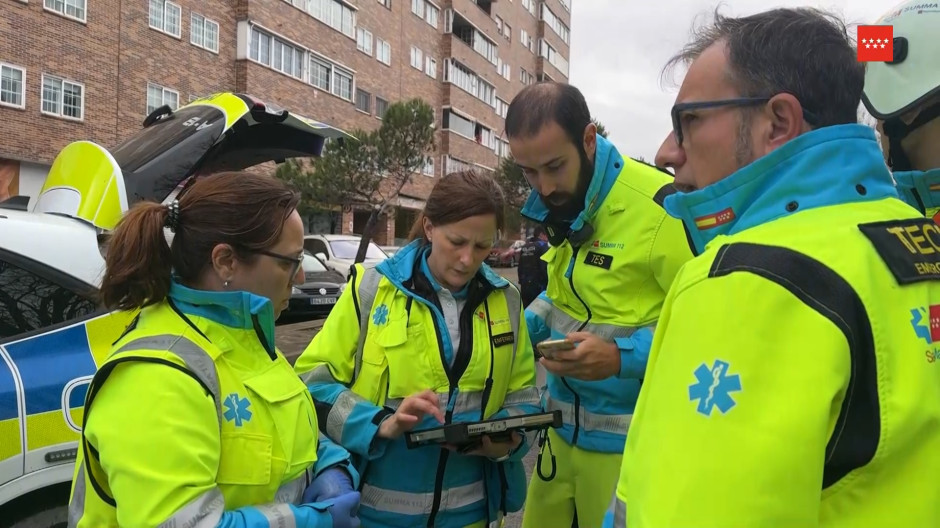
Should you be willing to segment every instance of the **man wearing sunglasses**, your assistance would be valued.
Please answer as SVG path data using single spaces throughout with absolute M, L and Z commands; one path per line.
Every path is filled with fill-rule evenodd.
M 681 269 L 666 299 L 625 449 L 619 484 L 604 524 L 608 527 L 752 527 L 935 526 L 940 518 L 940 493 L 921 478 L 940 473 L 940 326 L 940 228 L 899 199 L 873 130 L 856 123 L 865 71 L 842 21 L 812 9 L 778 9 L 740 18 L 717 16 L 673 61 L 690 64 L 672 110 L 674 127 L 657 153 L 656 164 L 675 169 L 678 192 L 664 200 L 668 213 L 683 220 L 699 254 Z
M 529 485 L 523 528 L 599 526 L 616 483 L 625 438 L 643 378 L 649 346 L 665 295 L 680 267 L 692 257 L 681 222 L 666 215 L 661 199 L 672 191 L 672 176 L 621 154 L 614 145 L 598 134 L 583 96 L 575 86 L 545 82 L 526 87 L 511 101 L 506 118 L 506 132 L 513 157 L 533 189 L 521 214 L 545 227 L 550 246 L 542 257 L 547 263 L 548 289 L 527 306 L 526 317 L 532 343 L 559 339 L 571 349 L 545 353 L 540 362 L 548 374 L 543 404 L 548 411 L 561 410 L 564 426 L 549 432 L 542 442 L 538 468 Z

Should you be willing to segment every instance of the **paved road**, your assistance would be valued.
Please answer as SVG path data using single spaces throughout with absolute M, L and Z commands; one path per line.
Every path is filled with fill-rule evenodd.
M 322 325 L 323 320 L 316 320 L 303 322 L 278 326 L 276 330 L 276 344 L 292 362 L 304 349 Z M 503 528 L 521 528 L 521 512 L 508 516 Z M 536 449 L 532 449 L 525 460 L 527 474 L 531 476 L 537 457 Z M 498 268 L 497 271 L 502 275 L 513 282 L 517 282 L 516 268 Z M 544 383 L 544 373 L 540 372 L 539 381 Z

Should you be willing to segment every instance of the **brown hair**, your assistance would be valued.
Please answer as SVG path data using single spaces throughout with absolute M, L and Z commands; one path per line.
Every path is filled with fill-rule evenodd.
M 239 258 L 249 262 L 256 257 L 252 252 L 270 247 L 279 239 L 285 221 L 299 203 L 299 195 L 274 177 L 244 172 L 227 172 L 198 178 L 179 195 L 172 245 L 168 245 L 164 232 L 170 212 L 170 207 L 153 202 L 137 203 L 119 223 L 110 238 L 100 296 L 106 307 L 128 310 L 160 302 L 168 295 L 172 272 L 184 283 L 190 284 L 198 280 L 210 263 L 212 249 L 218 244 L 230 244 Z
M 497 230 L 502 231 L 505 223 L 505 208 L 506 204 L 503 190 L 491 176 L 471 170 L 466 170 L 445 175 L 435 184 L 427 200 L 423 212 L 418 215 L 409 235 L 409 241 L 421 239 L 427 242 L 423 226 L 423 220 L 426 216 L 434 225 L 441 226 L 451 224 L 474 216 L 490 214 L 496 215 Z

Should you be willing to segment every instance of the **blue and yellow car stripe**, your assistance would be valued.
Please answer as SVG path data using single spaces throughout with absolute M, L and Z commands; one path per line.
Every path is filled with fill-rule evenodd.
M 78 440 L 83 416 L 83 407 L 87 387 L 98 366 L 109 354 L 111 346 L 118 338 L 135 315 L 130 312 L 113 312 L 42 334 L 4 345 L 7 354 L 14 364 L 22 383 L 22 396 L 25 403 L 26 423 L 26 450 L 30 451 Z M 4 431 L 0 429 L 0 437 L 6 438 Z M 0 404 L 0 409 L 7 409 L 8 405 Z M 14 401 L 13 409 L 18 408 Z
M 0 462 L 22 453 L 22 440 L 20 432 L 19 407 L 19 387 L 11 369 L 12 361 L 5 357 L 5 353 L 0 349 L 0 440 Z

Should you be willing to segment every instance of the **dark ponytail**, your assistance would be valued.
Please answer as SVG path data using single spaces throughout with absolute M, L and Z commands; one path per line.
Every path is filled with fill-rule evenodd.
M 120 222 L 110 237 L 106 259 L 106 270 L 100 291 L 101 300 L 107 308 L 127 310 L 152 304 L 163 300 L 169 291 L 171 279 L 172 257 L 163 229 L 169 212 L 168 207 L 152 202 L 143 202 L 134 206 Z

